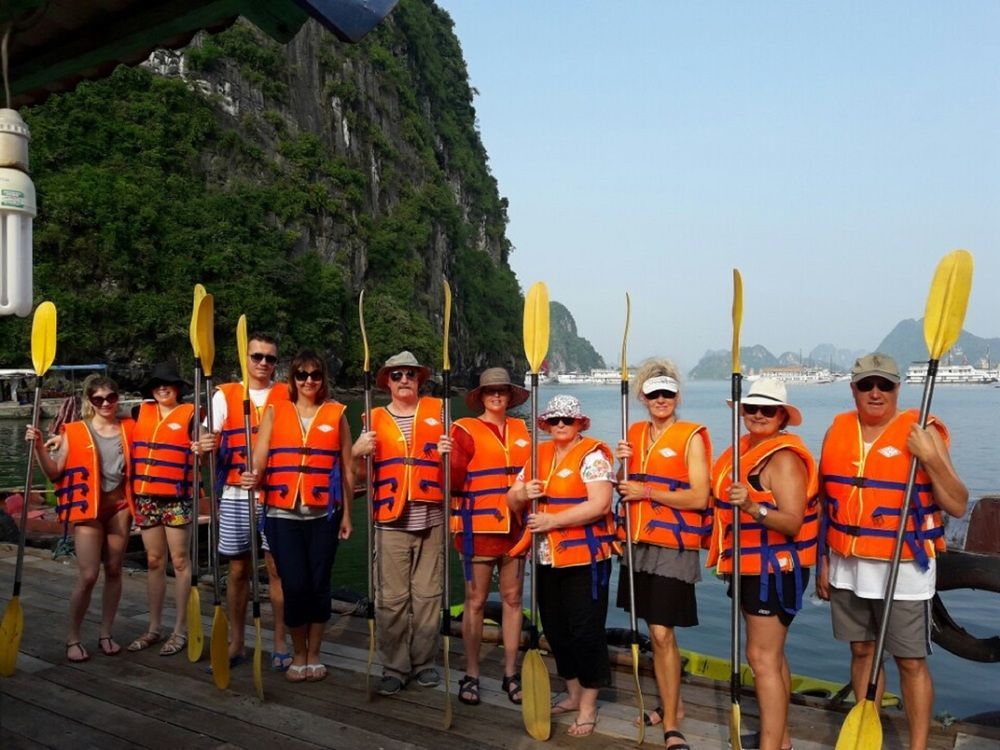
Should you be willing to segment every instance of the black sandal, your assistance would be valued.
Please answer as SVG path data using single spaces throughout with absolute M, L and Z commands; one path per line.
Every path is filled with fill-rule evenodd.
M 502 682 L 502 688 L 506 693 L 511 703 L 518 705 L 522 704 L 522 697 L 516 697 L 518 693 L 522 692 L 521 681 L 521 677 L 520 673 L 516 673 L 510 676 L 504 675 Z
M 690 746 L 686 742 L 686 738 L 680 731 L 674 730 L 669 730 L 664 732 L 664 743 L 669 739 L 674 738 L 682 740 L 684 744 L 678 744 L 670 746 L 669 750 L 690 750 Z
M 460 702 L 469 705 L 480 705 L 480 691 L 479 678 L 470 676 L 467 673 L 459 682 L 459 686 L 458 697 Z
M 646 727 L 662 724 L 664 714 L 664 710 L 661 705 L 657 705 L 652 711 L 643 713 L 642 718 L 643 723 Z M 658 720 L 654 722 L 652 718 L 654 714 L 658 716 Z M 637 719 L 636 723 L 638 723 Z

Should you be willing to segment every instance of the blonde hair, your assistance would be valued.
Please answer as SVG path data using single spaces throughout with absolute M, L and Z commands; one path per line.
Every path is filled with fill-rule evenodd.
M 82 384 L 83 392 L 80 411 L 81 415 L 81 419 L 90 419 L 95 416 L 96 410 L 90 402 L 90 397 L 94 395 L 99 389 L 106 388 L 115 393 L 120 392 L 117 383 L 108 376 L 97 373 L 86 376 Z
M 643 400 L 642 387 L 645 382 L 654 377 L 666 376 L 675 379 L 680 385 L 681 379 L 679 369 L 671 360 L 665 359 L 651 358 L 644 361 L 639 367 L 634 378 L 634 384 L 633 389 L 634 395 L 638 400 Z

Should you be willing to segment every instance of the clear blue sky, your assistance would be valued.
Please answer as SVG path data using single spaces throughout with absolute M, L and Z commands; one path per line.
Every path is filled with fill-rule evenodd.
M 974 252 L 976 269 L 966 329 L 984 337 L 1000 333 L 1000 2 L 700 2 L 562 0 L 438 0 L 454 19 L 470 74 L 480 129 L 501 194 L 510 200 L 508 236 L 516 248 L 510 261 L 523 287 L 546 280 L 552 298 L 568 305 L 582 333 L 611 363 L 620 348 L 626 290 L 634 300 L 629 360 L 664 353 L 690 369 L 706 350 L 730 347 L 731 268 L 741 269 L 745 287 L 743 344 L 763 344 L 776 354 L 828 343 L 853 349 L 874 347 L 899 319 L 921 317 L 936 262 L 951 249 L 962 247 Z

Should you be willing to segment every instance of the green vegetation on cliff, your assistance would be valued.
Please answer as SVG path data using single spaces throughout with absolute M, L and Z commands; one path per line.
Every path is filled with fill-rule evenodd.
M 166 356 L 190 363 L 188 332 L 192 286 L 200 281 L 215 295 L 216 331 L 222 377 L 236 369 L 233 333 L 239 313 L 246 313 L 252 326 L 277 333 L 285 356 L 306 345 L 345 362 L 341 382 L 357 381 L 362 361 L 355 300 L 363 287 L 374 364 L 405 346 L 432 365 L 440 362 L 441 278 L 447 275 L 455 292 L 453 360 L 456 371 L 512 360 L 520 351 L 520 293 L 507 261 L 506 201 L 500 197 L 478 134 L 465 65 L 448 16 L 428 0 L 402 0 L 390 20 L 353 48 L 310 23 L 288 47 L 280 47 L 243 22 L 186 50 L 187 79 L 162 77 L 142 68 L 120 68 L 105 80 L 86 84 L 24 112 L 32 132 L 32 168 L 40 204 L 35 226 L 35 297 L 54 300 L 59 310 L 59 362 L 106 361 L 126 380 L 139 378 L 139 368 Z M 29 323 L 0 319 L 0 361 L 12 365 L 26 362 Z

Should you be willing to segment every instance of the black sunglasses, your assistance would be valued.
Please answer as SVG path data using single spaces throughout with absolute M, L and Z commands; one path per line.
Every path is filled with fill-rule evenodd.
M 497 387 L 493 388 L 484 388 L 482 392 L 483 396 L 499 396 L 510 395 L 510 390 L 505 387 Z
M 647 394 L 645 394 L 645 398 L 650 401 L 662 398 L 670 400 L 676 398 L 678 392 L 664 389 L 660 389 Z
M 561 424 L 567 426 L 573 425 L 577 421 L 575 417 L 550 417 L 545 420 L 546 424 L 553 427 Z
M 275 365 L 278 360 L 278 356 L 256 352 L 249 355 L 249 359 L 255 363 L 258 364 L 265 362 L 269 365 Z
M 755 415 L 759 412 L 766 418 L 773 418 L 781 407 L 778 406 L 768 405 L 742 404 L 742 409 L 745 415 Z
M 116 405 L 119 401 L 119 393 L 111 393 L 106 396 L 99 396 L 95 395 L 90 397 L 89 400 L 92 405 L 98 408 L 102 407 L 106 404 L 110 406 Z
M 884 393 L 888 393 L 895 390 L 896 384 L 887 379 L 879 377 L 866 377 L 855 383 L 856 389 L 861 392 L 869 392 L 875 388 Z
M 308 371 L 300 370 L 294 373 L 294 379 L 299 382 L 304 382 L 309 379 L 315 382 L 321 382 L 323 379 L 323 374 L 321 370 Z
M 405 375 L 410 380 L 414 380 L 417 378 L 417 374 L 416 370 L 410 369 L 404 370 L 395 370 L 391 371 L 389 377 L 394 382 L 398 382 L 402 380 Z

